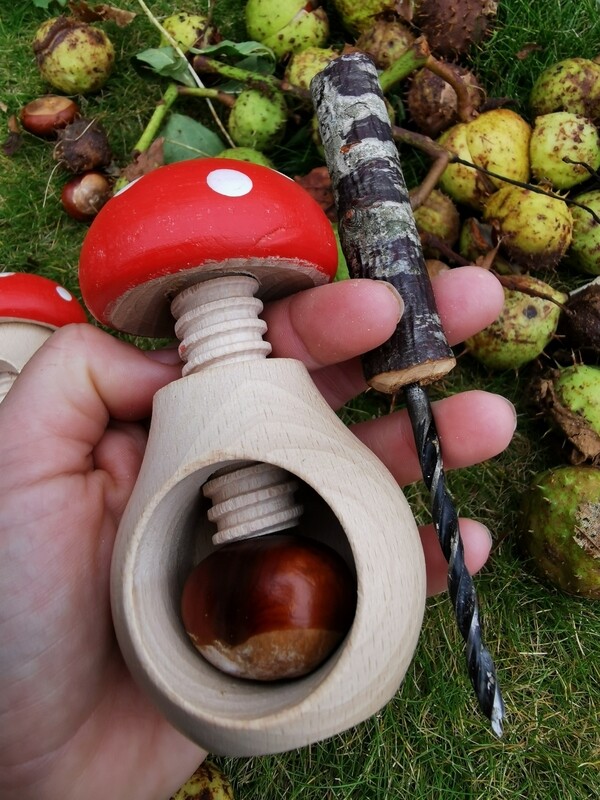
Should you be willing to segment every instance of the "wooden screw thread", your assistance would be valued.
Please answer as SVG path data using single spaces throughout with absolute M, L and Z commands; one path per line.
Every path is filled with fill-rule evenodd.
M 243 466 L 218 470 L 203 487 L 203 494 L 214 503 L 208 513 L 208 519 L 217 525 L 218 531 L 211 539 L 215 545 L 280 531 L 297 525 L 303 512 L 302 505 L 294 503 L 294 493 L 300 485 L 287 471 L 266 463 L 247 463 Z
M 432 517 L 442 550 L 448 563 L 448 588 L 459 630 L 465 642 L 468 672 L 482 711 L 490 720 L 493 729 L 497 736 L 502 736 L 502 722 L 505 711 L 503 701 L 497 681 L 496 672 L 492 656 L 484 644 L 480 621 L 478 600 L 473 579 L 465 565 L 464 552 L 456 510 L 447 491 L 438 435 L 426 390 L 421 386 L 414 384 L 403 388 L 413 429 L 424 481 L 431 494 Z
M 457 515 L 446 487 L 440 443 L 427 394 L 422 387 L 446 374 L 456 362 L 447 342 L 437 310 L 393 135 L 375 65 L 366 54 L 353 53 L 336 58 L 312 80 L 311 89 L 337 209 L 341 243 L 351 276 L 385 280 L 393 284 L 404 298 L 405 310 L 394 334 L 387 342 L 364 357 L 363 367 L 367 381 L 373 388 L 392 394 L 404 389 L 424 480 L 431 494 L 432 519 L 445 556 L 449 563 L 448 579 L 457 625 L 467 645 L 467 667 L 481 708 L 491 721 L 494 732 L 501 736 L 504 707 L 491 657 L 482 640 L 478 606 L 473 581 L 465 565 Z
M 184 364 L 182 372 L 184 376 L 194 373 L 205 367 L 224 362 L 243 361 L 266 357 L 271 351 L 270 345 L 262 338 L 267 329 L 266 325 L 258 316 L 264 307 L 261 300 L 254 296 L 259 284 L 253 277 L 241 275 L 216 278 L 196 284 L 184 290 L 175 297 L 171 305 L 172 312 L 176 319 L 175 332 L 180 341 L 179 352 Z
M 172 313 L 176 317 L 175 332 L 180 341 L 179 352 L 184 364 L 182 371 L 184 376 L 221 364 L 264 359 L 271 351 L 271 345 L 262 338 L 268 327 L 258 316 L 264 305 L 255 295 L 259 285 L 255 278 L 243 274 L 210 279 L 185 289 L 174 298 L 171 305 Z M 217 532 L 213 537 L 213 543 L 217 545 L 283 530 L 297 525 L 304 508 L 294 502 L 294 492 L 299 485 L 288 472 L 270 464 L 243 462 L 219 471 L 203 486 L 203 493 L 214 502 L 207 517 L 217 525 Z

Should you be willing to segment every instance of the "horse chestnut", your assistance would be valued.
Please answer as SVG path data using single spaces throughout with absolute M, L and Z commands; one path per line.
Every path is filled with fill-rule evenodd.
M 226 673 L 242 678 L 266 681 L 298 677 L 312 671 L 330 655 L 348 631 L 353 618 L 356 601 L 356 584 L 350 569 L 336 551 L 314 540 L 287 533 L 276 533 L 232 543 L 213 552 L 192 571 L 184 586 L 181 608 L 183 624 L 194 645 L 208 661 Z
M 100 29 L 70 17 L 62 16 L 45 21 L 36 32 L 32 46 L 41 75 L 52 86 L 66 94 L 85 94 L 97 91 L 106 83 L 113 69 L 115 58 L 114 47 L 108 36 Z
M 329 21 L 326 11 L 320 7 L 320 0 L 248 0 L 245 6 L 245 15 L 246 27 L 250 38 L 263 44 L 272 49 L 278 59 L 282 59 L 292 53 L 298 52 L 308 47 L 323 47 L 329 37 Z
M 64 209 L 71 217 L 79 221 L 89 221 L 95 216 L 110 197 L 112 193 L 110 182 L 102 173 L 91 171 L 73 178 L 64 185 L 61 194 L 61 201 Z
M 54 158 L 66 169 L 76 174 L 108 166 L 112 159 L 112 152 L 106 131 L 99 121 L 80 117 L 58 132 L 58 140 L 53 153 Z
M 56 132 L 72 122 L 79 113 L 79 107 L 73 100 L 67 97 L 58 95 L 45 95 L 29 102 L 20 110 L 20 120 L 24 129 L 33 134 L 42 137 L 52 137 Z

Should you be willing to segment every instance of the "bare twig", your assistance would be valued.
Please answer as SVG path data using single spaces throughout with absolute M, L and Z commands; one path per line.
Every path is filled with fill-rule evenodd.
M 143 0 L 136 0 L 150 21 L 160 32 L 165 39 L 174 49 L 180 58 L 184 60 L 188 66 L 188 70 L 193 81 L 200 88 L 205 88 L 202 82 L 184 53 L 177 42 L 154 15 Z M 229 134 L 218 115 L 210 99 L 206 100 L 211 114 L 218 128 L 231 146 L 235 146 Z

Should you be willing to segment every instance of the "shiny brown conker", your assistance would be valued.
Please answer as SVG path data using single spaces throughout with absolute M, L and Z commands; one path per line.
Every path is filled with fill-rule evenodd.
M 24 129 L 35 135 L 46 138 L 50 138 L 76 118 L 79 113 L 79 107 L 73 100 L 67 97 L 58 95 L 45 95 L 31 101 L 22 107 L 19 115 L 21 123 Z
M 228 544 L 215 551 L 197 565 L 185 582 L 181 607 L 183 624 L 194 645 L 207 660 L 222 671 L 237 677 L 265 681 L 300 677 L 312 671 L 330 655 L 350 629 L 356 606 L 356 584 L 350 568 L 336 551 L 312 539 L 287 533 L 274 533 Z
M 61 192 L 61 202 L 65 211 L 73 218 L 79 221 L 89 221 L 95 216 L 110 197 L 112 193 L 111 185 L 106 176 L 99 172 L 89 171 L 73 178 L 64 185 Z

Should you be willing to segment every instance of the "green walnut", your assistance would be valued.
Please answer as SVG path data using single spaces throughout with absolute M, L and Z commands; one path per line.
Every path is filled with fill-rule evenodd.
M 98 90 L 106 83 L 113 69 L 115 58 L 114 48 L 109 38 L 102 30 L 87 23 L 63 16 L 45 21 L 38 29 L 33 40 L 33 49 L 42 78 L 55 88 L 67 94 L 88 94 Z
M 569 189 L 589 179 L 591 172 L 600 168 L 600 135 L 595 125 L 585 117 L 568 112 L 555 112 L 536 117 L 530 141 L 530 158 L 532 175 L 540 182 L 546 182 L 556 189 Z
M 274 169 L 274 165 L 272 161 L 260 151 L 250 147 L 235 147 L 233 148 L 227 148 L 217 154 L 217 158 L 224 158 L 258 164 Z
M 170 800 L 206 800 L 234 800 L 234 793 L 232 785 L 226 775 L 212 763 L 205 760 L 196 770 L 192 776 L 177 790 Z
M 477 217 L 468 216 L 462 221 L 461 225 L 458 243 L 458 252 L 472 263 L 476 264 L 494 249 L 493 232 L 491 226 L 482 222 Z M 494 264 L 496 264 L 497 256 L 494 260 Z
M 543 579 L 565 592 L 591 599 L 600 599 L 600 469 L 592 466 L 563 466 L 547 470 L 536 475 L 523 499 L 522 531 L 520 539 L 524 551 L 530 557 L 535 572 Z
M 265 93 L 252 89 L 244 89 L 238 96 L 229 116 L 227 125 L 230 136 L 238 147 L 248 147 L 263 152 L 271 149 L 280 142 L 284 134 L 287 121 L 287 107 L 283 93 L 275 90 Z
M 490 325 L 465 341 L 468 352 L 490 370 L 499 371 L 512 369 L 517 370 L 538 357 L 550 342 L 556 330 L 560 315 L 560 306 L 567 298 L 566 294 L 558 291 L 545 282 L 528 275 L 514 276 L 514 288 L 504 288 L 505 299 L 502 311 L 496 320 Z
M 480 209 L 485 198 L 491 190 L 483 181 L 479 173 L 471 167 L 460 163 L 451 163 L 446 167 L 439 180 L 439 187 L 456 202 L 476 209 Z M 467 131 L 468 123 L 457 123 L 442 133 L 437 142 L 451 153 L 457 156 L 462 160 L 472 163 L 471 156 L 468 145 Z
M 570 210 L 566 202 L 545 193 L 510 185 L 506 185 L 491 195 L 485 204 L 483 214 L 484 221 L 492 225 L 501 243 L 500 250 L 509 258 L 525 268 L 532 270 L 541 270 L 555 267 L 565 254 L 571 242 L 573 225 L 573 221 Z
M 596 221 L 600 218 L 600 190 L 593 190 L 576 196 L 578 206 L 572 206 L 571 213 L 573 221 L 573 232 L 569 255 L 569 260 L 579 269 L 583 272 L 594 275 L 600 275 L 600 222 Z
M 245 9 L 246 28 L 250 37 L 273 50 L 277 58 L 281 59 L 292 53 L 298 52 L 308 47 L 320 47 L 326 44 L 329 34 L 329 20 L 325 11 L 318 2 L 302 0 L 248 0 Z
M 484 112 L 467 124 L 467 142 L 472 161 L 479 166 L 499 175 L 516 180 L 527 181 L 530 173 L 529 154 L 529 145 L 531 129 L 528 123 L 518 114 L 509 109 L 501 108 Z M 505 185 L 501 178 L 486 176 L 496 189 Z
M 459 212 L 453 201 L 441 191 L 434 189 L 420 206 L 414 212 L 414 218 L 422 241 L 423 249 L 426 258 L 440 258 L 445 248 L 452 249 L 458 241 L 461 226 Z M 438 245 L 442 246 L 441 252 Z
M 564 405 L 574 413 L 578 413 L 600 440 L 600 368 L 590 365 L 579 364 L 561 369 L 554 385 Z

